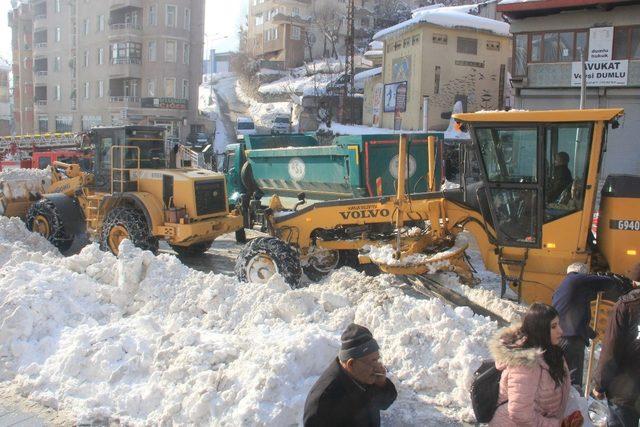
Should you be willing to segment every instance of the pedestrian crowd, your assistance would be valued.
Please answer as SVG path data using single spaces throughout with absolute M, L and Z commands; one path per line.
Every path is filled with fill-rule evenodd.
M 607 427 L 638 427 L 640 412 L 640 262 L 631 269 L 628 279 L 613 276 L 590 274 L 585 264 L 571 264 L 566 277 L 554 293 L 551 305 L 535 303 L 530 306 L 521 323 L 500 330 L 490 342 L 489 349 L 493 359 L 482 364 L 476 374 L 470 393 L 473 407 L 478 422 L 488 422 L 490 427 L 548 426 L 581 427 L 588 415 L 569 405 L 572 387 L 580 391 L 585 387 L 597 400 L 607 399 L 608 412 Z M 381 360 L 378 344 L 367 327 L 351 323 L 342 334 L 340 351 L 309 391 L 304 409 L 304 425 L 308 427 L 321 426 L 380 426 L 380 412 L 390 407 L 397 397 L 397 392 Z M 590 384 L 583 384 L 585 348 L 596 335 L 590 327 L 592 302 L 601 292 L 612 301 L 617 300 L 610 315 L 595 376 Z

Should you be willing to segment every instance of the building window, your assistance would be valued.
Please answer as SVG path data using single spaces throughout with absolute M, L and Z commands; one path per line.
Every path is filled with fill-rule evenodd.
M 155 62 L 157 59 L 157 55 L 156 42 L 155 40 L 153 41 L 149 41 L 148 44 L 148 60 L 151 62 Z
M 176 83 L 176 79 L 174 78 L 165 78 L 165 87 L 164 89 L 165 97 L 171 98 L 175 98 Z
M 559 35 L 559 43 L 558 47 L 559 59 L 562 62 L 569 62 L 573 61 L 574 55 L 574 47 L 575 39 L 574 32 L 560 32 Z
M 142 47 L 141 43 L 129 42 L 120 42 L 111 44 L 110 54 L 111 64 L 140 64 L 142 59 Z
M 435 66 L 434 79 L 434 94 L 439 94 L 440 80 L 441 67 L 439 66 Z
M 276 40 L 277 40 L 278 36 L 278 29 L 276 28 L 271 28 L 264 32 L 265 43 L 266 42 Z
M 292 26 L 292 30 L 291 37 L 292 40 L 301 40 L 301 28 L 297 26 Z
M 586 61 L 588 57 L 587 52 L 587 48 L 588 40 L 586 31 L 575 32 L 575 56 L 574 60 L 581 60 L 581 52 Z
M 89 130 L 102 124 L 102 117 L 99 115 L 83 115 L 82 118 L 82 130 L 85 131 Z
M 60 101 L 61 99 L 61 86 L 59 85 L 55 85 L 54 88 L 54 100 L 56 101 Z
M 489 40 L 487 41 L 486 42 L 486 49 L 492 51 L 500 51 L 500 41 L 495 41 Z
M 633 26 L 631 27 L 616 27 L 614 31 L 613 48 L 613 59 L 619 60 L 620 59 L 640 59 L 640 26 Z
M 147 95 L 150 97 L 155 97 L 156 95 L 155 84 L 155 80 L 153 79 L 149 79 L 147 82 Z
M 411 39 L 409 38 L 405 38 L 403 41 L 403 48 L 406 48 L 410 46 L 411 44 Z
M 188 43 L 184 43 L 183 46 L 183 64 L 188 65 L 189 65 L 190 61 L 190 46 Z
M 514 53 L 514 63 L 513 76 L 524 76 L 526 72 L 528 53 L 528 38 L 526 34 L 515 34 Z
M 264 20 L 263 14 L 261 13 L 260 13 L 255 16 L 255 24 L 256 26 L 261 25 L 263 24 Z
M 99 32 L 103 32 L 105 29 L 105 22 L 104 15 L 99 15 L 97 18 L 97 31 Z
M 99 48 L 98 51 L 98 65 L 103 65 L 104 61 L 104 48 Z
M 54 36 L 54 41 L 56 42 L 60 42 L 61 38 L 61 28 L 56 26 Z
M 182 82 L 182 99 L 189 99 L 189 81 L 185 79 L 183 79 Z
M 299 17 L 300 15 L 300 11 L 299 7 L 292 7 L 291 12 L 291 16 L 294 17 Z
M 41 133 L 47 133 L 48 131 L 48 116 L 44 115 L 42 115 L 38 117 L 38 132 Z
M 185 30 L 190 30 L 191 24 L 191 10 L 187 8 L 185 8 L 184 13 L 184 25 L 183 25 Z
M 89 99 L 90 97 L 90 84 L 89 82 L 85 82 L 84 85 L 84 97 L 85 99 Z
M 72 122 L 73 124 L 72 116 L 56 116 L 55 119 L 56 120 L 55 129 L 56 132 L 70 132 L 74 129 L 73 128 Z
M 101 80 L 97 82 L 97 97 L 99 98 L 103 98 L 104 96 L 104 81 Z
M 459 53 L 477 55 L 477 39 L 471 38 L 461 37 L 457 37 L 457 52 Z
M 368 27 L 370 22 L 369 19 L 370 18 L 364 17 L 360 19 L 360 26 L 363 27 Z
M 177 6 L 173 5 L 166 5 L 166 14 L 165 25 L 168 27 L 177 27 Z
M 402 42 L 400 41 L 396 41 L 394 44 L 394 50 L 398 50 L 402 48 Z
M 89 51 L 85 50 L 83 56 L 83 65 L 85 68 L 89 67 Z
M 157 7 L 156 5 L 153 5 L 149 6 L 149 11 L 148 22 L 150 26 L 157 26 Z
M 174 40 L 166 40 L 165 43 L 165 62 L 176 62 L 177 50 L 177 42 Z
M 414 35 L 412 38 L 412 45 L 415 45 L 419 43 L 420 39 L 420 35 Z
M 543 36 L 543 62 L 558 62 L 558 39 L 559 41 L 558 33 L 545 33 Z
M 61 68 L 61 57 L 58 56 L 54 58 L 53 69 L 54 71 L 59 72 Z
M 84 19 L 83 24 L 83 33 L 84 35 L 88 35 L 90 31 L 90 20 L 88 19 Z
M 56 13 L 60 13 L 61 11 L 61 0 L 55 0 L 54 3 L 54 10 Z

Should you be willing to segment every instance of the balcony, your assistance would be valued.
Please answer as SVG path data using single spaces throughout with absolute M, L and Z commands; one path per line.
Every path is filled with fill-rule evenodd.
M 42 70 L 38 71 L 34 71 L 34 81 L 37 83 L 44 83 L 47 81 L 48 71 L 46 70 Z
M 128 22 L 123 22 L 121 23 L 113 23 L 109 25 L 110 32 L 109 33 L 109 38 L 123 37 L 132 38 L 139 38 L 142 34 L 142 25 L 138 23 Z
M 47 17 L 47 15 L 45 12 L 44 14 L 40 14 L 34 15 L 33 21 L 35 25 L 36 23 L 46 21 Z
M 109 101 L 110 104 L 119 104 L 115 106 L 121 106 L 140 107 L 140 101 L 141 103 L 140 97 L 134 96 L 110 96 Z
M 34 102 L 34 109 L 37 111 L 42 111 L 46 109 L 48 103 L 47 99 L 36 99 Z

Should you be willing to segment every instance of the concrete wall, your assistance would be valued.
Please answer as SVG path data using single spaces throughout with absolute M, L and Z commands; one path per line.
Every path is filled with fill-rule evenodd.
M 429 97 L 428 123 L 431 130 L 444 130 L 448 124 L 448 119 L 441 116 L 451 111 L 455 101 L 461 99 L 466 106 L 466 111 L 471 112 L 483 109 L 497 109 L 500 104 L 500 75 L 501 65 L 506 68 L 511 52 L 510 38 L 479 31 L 449 29 L 426 24 L 422 24 L 408 31 L 389 37 L 385 40 L 385 48 L 383 70 L 383 82 L 386 84 L 407 79 L 408 83 L 407 111 L 402 114 L 402 128 L 406 130 L 422 130 L 423 104 L 423 97 Z M 457 37 L 477 39 L 477 55 L 457 52 Z M 383 127 L 394 128 L 394 112 L 383 113 Z M 403 62 L 410 62 L 409 73 L 407 77 L 398 74 L 399 64 Z M 499 50 L 491 50 L 487 48 L 488 42 L 499 44 Z M 402 46 L 398 49 L 394 48 L 398 42 Z M 413 44 L 414 37 L 420 40 Z M 439 67 L 439 79 L 438 74 L 436 67 Z

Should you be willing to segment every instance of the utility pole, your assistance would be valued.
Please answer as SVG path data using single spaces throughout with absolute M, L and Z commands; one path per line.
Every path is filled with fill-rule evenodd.
M 355 29 L 355 0 L 349 0 L 347 12 L 347 34 L 345 42 L 346 47 L 345 70 L 345 79 L 341 93 L 339 105 L 340 112 L 339 116 L 342 123 L 351 123 L 353 116 L 353 102 L 349 102 L 355 91 L 354 87 L 355 65 L 355 39 L 354 35 Z

